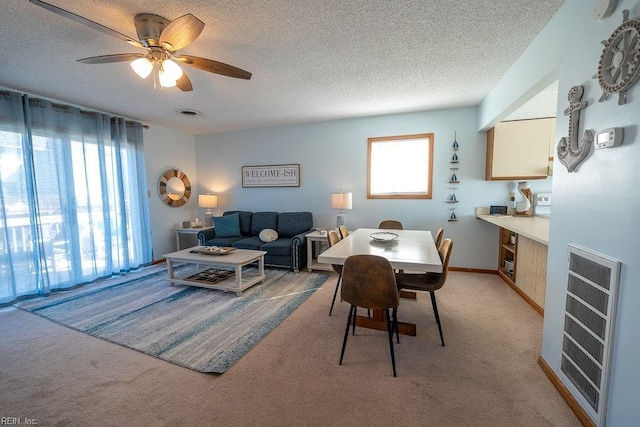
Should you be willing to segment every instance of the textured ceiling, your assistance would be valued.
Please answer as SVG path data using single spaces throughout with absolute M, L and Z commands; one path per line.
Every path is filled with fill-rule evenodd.
M 528 119 L 533 118 L 538 118 L 555 117 L 557 112 L 558 88 L 558 82 L 557 80 L 532 98 L 524 105 L 504 119 L 503 121 Z
M 183 53 L 209 58 L 253 72 L 252 80 L 239 80 L 185 67 L 195 90 L 184 93 L 175 88 L 154 91 L 152 81 L 139 79 L 126 62 L 97 65 L 80 64 L 76 59 L 116 53 L 144 52 L 122 41 L 59 16 L 23 0 L 0 1 L 0 44 L 3 56 L 0 66 L 0 86 L 9 88 L 195 134 L 383 114 L 478 105 L 559 8 L 564 0 L 439 0 L 179 0 L 46 0 L 50 3 L 133 37 L 137 36 L 132 19 L 138 13 L 156 13 L 171 20 L 190 12 L 207 24 L 203 32 Z M 202 115 L 188 118 L 176 112 L 181 109 L 199 110 Z

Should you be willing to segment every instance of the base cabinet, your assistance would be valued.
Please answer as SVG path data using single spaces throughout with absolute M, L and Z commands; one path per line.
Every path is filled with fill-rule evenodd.
M 517 235 L 509 230 L 500 227 L 499 267 L 499 271 L 505 280 L 509 280 L 513 282 L 515 280 L 516 258 L 516 251 Z
M 518 252 L 517 265 L 518 273 L 516 277 L 516 285 L 540 307 L 544 309 L 546 284 L 547 246 L 530 239 L 520 236 L 518 246 Z
M 545 293 L 546 285 L 547 246 L 524 236 L 514 233 L 508 229 L 500 228 L 499 261 L 498 273 L 502 279 L 521 295 L 532 307 L 542 315 L 544 314 Z

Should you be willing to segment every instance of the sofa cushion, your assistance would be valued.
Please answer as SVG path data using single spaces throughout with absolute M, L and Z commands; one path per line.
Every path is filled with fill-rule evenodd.
M 269 255 L 280 256 L 291 256 L 291 247 L 292 243 L 291 239 L 287 238 L 280 238 L 280 239 L 270 242 L 262 244 L 260 250 L 267 251 Z
M 249 237 L 243 238 L 234 242 L 232 246 L 239 249 L 260 250 L 260 248 L 264 243 L 256 236 Z
M 224 238 L 225 237 L 241 237 L 240 229 L 239 214 L 233 214 L 231 215 L 225 215 L 221 217 L 214 217 L 213 220 L 216 237 Z
M 278 212 L 257 212 L 253 213 L 251 229 L 251 236 L 258 236 L 261 231 L 268 228 L 272 229 L 277 230 L 278 218 Z
M 271 229 L 265 229 L 260 232 L 258 237 L 259 237 L 261 241 L 266 242 L 270 242 L 274 241 L 278 239 L 278 234 L 275 230 Z
M 252 218 L 253 212 L 247 211 L 240 211 L 236 210 L 234 211 L 226 211 L 223 215 L 239 214 L 240 220 L 240 230 L 242 236 L 251 236 L 251 228 Z
M 229 237 L 221 238 L 215 237 L 213 238 L 205 241 L 205 245 L 208 246 L 212 246 L 229 247 L 233 246 L 233 243 L 241 239 L 243 239 L 243 237 Z
M 280 237 L 292 237 L 296 235 L 312 229 L 313 227 L 313 216 L 311 212 L 283 212 L 279 214 L 277 231 Z

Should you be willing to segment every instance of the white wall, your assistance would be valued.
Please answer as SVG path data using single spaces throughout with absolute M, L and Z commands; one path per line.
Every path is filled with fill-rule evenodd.
M 183 221 L 194 219 L 197 212 L 197 192 L 193 192 L 188 202 L 183 207 L 169 207 L 161 201 L 158 191 L 158 182 L 161 175 L 168 169 L 178 169 L 184 172 L 190 180 L 193 189 L 197 185 L 196 174 L 194 136 L 155 125 L 151 125 L 149 129 L 144 130 L 145 163 L 149 198 L 149 205 L 152 236 L 153 256 L 154 260 L 162 259 L 162 255 L 176 250 L 175 228 Z
M 627 105 L 617 105 L 617 95 L 602 103 L 597 102 L 602 92 L 594 79 L 602 49 L 601 41 L 607 39 L 622 22 L 622 9 L 632 9 L 631 18 L 640 18 L 640 2 L 629 0 L 619 1 L 614 15 L 601 21 L 593 21 L 594 1 L 568 0 L 481 106 L 482 123 L 488 123 L 530 87 L 537 84 L 541 76 L 556 73 L 559 77 L 559 97 L 556 140 L 567 134 L 568 120 L 561 112 L 569 105 L 565 95 L 573 85 L 584 85 L 584 99 L 589 104 L 581 116 L 581 133 L 586 129 L 599 130 L 616 126 L 625 128 L 624 143 L 621 147 L 593 151 L 575 173 L 569 173 L 556 159 L 553 181 L 553 213 L 551 221 L 542 356 L 555 371 L 559 372 L 558 359 L 561 353 L 564 305 L 567 279 L 566 251 L 570 242 L 618 259 L 623 263 L 614 342 L 607 425 L 612 426 L 637 425 L 640 375 L 640 342 L 638 335 L 640 292 L 640 266 L 637 247 L 640 236 L 636 212 L 640 209 L 640 192 L 637 186 L 640 181 L 640 141 L 638 137 L 638 125 L 640 117 L 640 83 L 627 92 Z
M 406 228 L 435 230 L 440 226 L 445 227 L 445 237 L 452 237 L 455 243 L 452 259 L 453 266 L 496 270 L 497 266 L 497 228 L 474 217 L 474 207 L 508 203 L 509 182 L 484 182 L 486 142 L 486 132 L 478 133 L 477 108 L 457 109 L 390 115 L 243 131 L 196 136 L 196 161 L 200 192 L 211 192 L 219 195 L 219 206 L 216 215 L 231 209 L 288 211 L 307 210 L 314 214 L 315 225 L 319 227 L 335 227 L 337 211 L 330 208 L 330 193 L 341 190 L 353 193 L 353 209 L 345 211 L 346 225 L 351 229 L 362 227 L 376 227 L 381 220 L 391 218 L 400 220 Z M 372 137 L 433 132 L 435 136 L 433 200 L 367 200 L 366 195 L 367 157 L 367 138 Z M 240 166 L 282 164 L 299 163 L 301 167 L 301 186 L 297 188 L 242 188 Z M 449 205 L 445 203 L 449 190 L 451 148 L 455 130 L 460 147 L 458 154 L 460 161 L 457 175 L 461 183 L 456 194 L 460 201 L 457 205 L 458 223 L 447 222 Z M 550 179 L 532 183 L 533 192 L 540 186 L 541 191 L 550 191 Z

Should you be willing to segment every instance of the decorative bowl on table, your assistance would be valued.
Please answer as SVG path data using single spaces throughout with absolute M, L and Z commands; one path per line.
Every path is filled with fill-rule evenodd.
M 398 234 L 390 232 L 374 232 L 376 233 L 371 233 L 370 236 L 375 242 L 390 242 L 395 240 L 399 237 Z
M 225 255 L 235 250 L 237 248 L 229 247 L 207 246 L 191 251 L 197 253 L 209 255 Z

